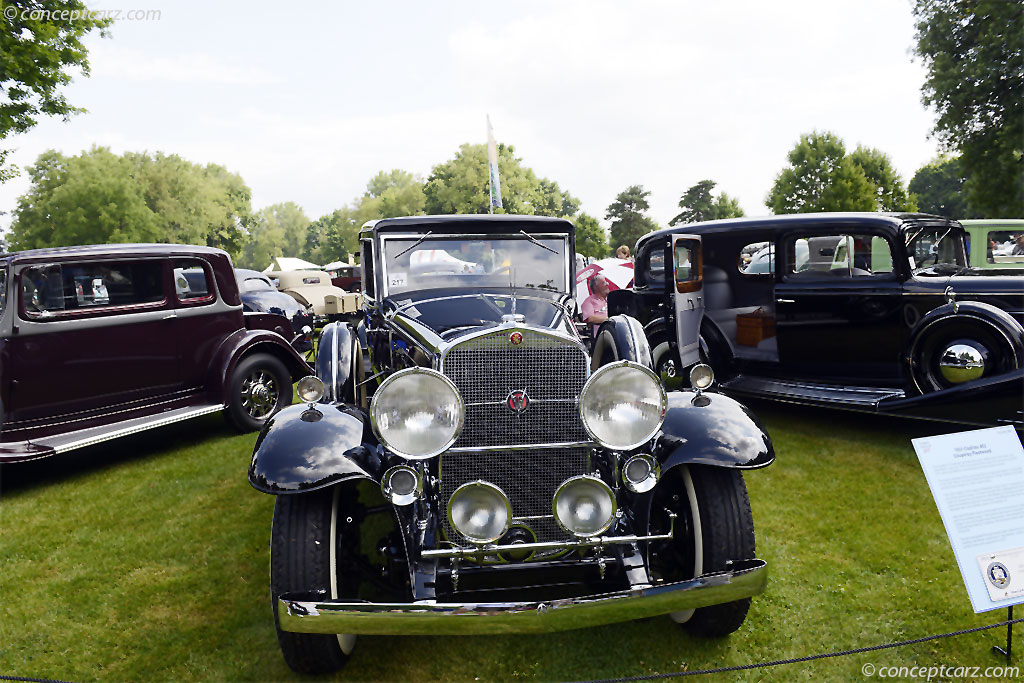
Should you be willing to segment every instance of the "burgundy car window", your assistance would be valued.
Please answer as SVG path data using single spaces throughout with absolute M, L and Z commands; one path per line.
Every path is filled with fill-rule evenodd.
M 157 261 L 142 261 L 120 262 L 105 261 L 39 265 L 27 268 L 21 273 L 21 307 L 30 318 L 45 318 L 53 316 L 78 314 L 98 309 L 107 310 L 123 307 L 129 310 L 142 306 L 161 303 L 165 300 L 161 263 Z
M 196 302 L 212 300 L 213 296 L 208 269 L 202 261 L 195 259 L 175 261 L 173 270 L 176 294 L 179 301 L 186 302 Z

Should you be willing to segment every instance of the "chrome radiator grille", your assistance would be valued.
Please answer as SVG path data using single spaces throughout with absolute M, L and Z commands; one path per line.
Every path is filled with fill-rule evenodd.
M 584 351 L 569 341 L 523 329 L 513 332 L 523 336 L 520 345 L 510 342 L 511 331 L 506 329 L 463 342 L 454 347 L 445 358 L 441 369 L 456 385 L 466 404 L 465 426 L 454 447 L 476 447 L 577 442 L 588 440 L 578 413 L 577 401 L 588 375 L 588 360 Z M 526 391 L 529 406 L 521 413 L 514 412 L 506 403 L 513 391 Z
M 441 499 L 445 505 L 456 488 L 466 482 L 480 479 L 491 483 L 502 489 L 510 500 L 514 518 L 533 518 L 513 522 L 530 528 L 539 541 L 564 540 L 568 535 L 558 527 L 552 516 L 552 502 L 555 491 L 565 479 L 589 471 L 589 449 L 585 447 L 568 448 L 513 450 L 506 451 L 450 452 L 441 455 Z M 445 517 L 444 528 L 449 539 L 458 544 L 460 538 Z

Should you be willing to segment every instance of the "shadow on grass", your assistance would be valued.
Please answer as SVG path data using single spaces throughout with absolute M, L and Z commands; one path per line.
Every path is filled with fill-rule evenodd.
M 0 499 L 6 495 L 60 483 L 121 466 L 126 463 L 167 456 L 182 448 L 210 439 L 239 435 L 227 425 L 222 415 L 214 414 L 150 430 L 122 438 L 33 461 L 0 465 Z

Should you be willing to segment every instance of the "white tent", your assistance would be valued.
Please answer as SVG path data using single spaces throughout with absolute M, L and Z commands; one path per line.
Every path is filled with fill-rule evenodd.
M 264 273 L 275 271 L 315 270 L 321 270 L 320 266 L 299 258 L 289 257 L 274 257 L 272 261 L 271 265 L 264 269 Z

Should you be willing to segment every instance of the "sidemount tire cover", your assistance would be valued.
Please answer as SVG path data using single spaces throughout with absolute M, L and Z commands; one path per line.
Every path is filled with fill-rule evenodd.
M 611 317 L 600 326 L 594 343 L 591 364 L 592 372 L 609 363 L 622 360 L 628 360 L 645 366 L 653 370 L 653 361 L 650 347 L 641 324 L 634 318 L 622 314 Z

